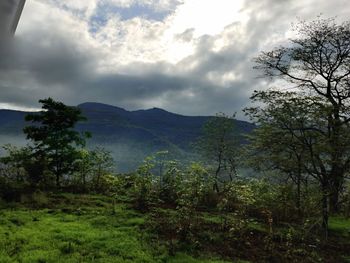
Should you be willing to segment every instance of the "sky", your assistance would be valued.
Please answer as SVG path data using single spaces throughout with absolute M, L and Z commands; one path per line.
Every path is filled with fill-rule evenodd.
M 254 90 L 265 89 L 270 85 L 266 80 L 256 77 L 260 74 L 253 70 L 253 60 L 261 51 L 270 49 L 284 43 L 292 36 L 291 25 L 299 20 L 312 20 L 321 14 L 323 18 L 336 17 L 338 22 L 348 19 L 350 12 L 349 0 L 149 0 L 27 0 L 15 37 L 4 44 L 0 44 L 0 108 L 31 110 L 39 108 L 38 99 L 50 97 L 70 105 L 77 105 L 84 102 L 99 102 L 114 105 L 129 110 L 144 109 L 156 107 L 184 115 L 213 115 L 219 111 L 230 115 L 237 111 L 237 118 L 245 119 L 241 110 L 249 104 L 249 98 Z

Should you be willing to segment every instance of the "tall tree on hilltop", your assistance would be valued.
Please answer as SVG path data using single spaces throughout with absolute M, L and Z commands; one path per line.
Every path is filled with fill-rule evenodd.
M 75 170 L 75 162 L 79 157 L 76 147 L 85 145 L 85 138 L 91 136 L 87 133 L 81 134 L 74 129 L 75 124 L 79 121 L 85 120 L 79 109 L 75 107 L 67 106 L 61 102 L 54 101 L 51 97 L 47 99 L 39 100 L 42 105 L 43 111 L 36 113 L 27 115 L 25 119 L 33 123 L 33 125 L 24 128 L 24 132 L 29 140 L 33 141 L 33 156 L 40 156 L 44 155 L 47 161 L 47 166 L 50 172 L 54 173 L 56 180 L 56 186 L 60 187 L 62 175 L 69 174 Z

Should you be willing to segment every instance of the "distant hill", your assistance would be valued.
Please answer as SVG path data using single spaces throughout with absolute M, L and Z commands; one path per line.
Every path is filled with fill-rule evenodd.
M 78 105 L 87 121 L 79 123 L 76 128 L 81 131 L 90 131 L 93 136 L 89 141 L 89 146 L 101 145 L 111 150 L 116 161 L 118 170 L 122 172 L 129 171 L 136 168 L 146 156 L 160 150 L 168 150 L 174 159 L 188 159 L 193 151 L 191 145 L 202 134 L 202 125 L 211 117 L 207 116 L 185 116 L 168 112 L 162 109 L 156 108 L 145 110 L 128 111 L 119 107 L 98 103 L 88 102 Z M 21 144 L 25 143 L 24 136 L 22 130 L 25 125 L 24 116 L 29 112 L 25 112 L 10 110 L 0 110 L 0 144 L 10 143 Z M 235 126 L 238 134 L 249 133 L 255 126 L 248 122 L 235 120 Z

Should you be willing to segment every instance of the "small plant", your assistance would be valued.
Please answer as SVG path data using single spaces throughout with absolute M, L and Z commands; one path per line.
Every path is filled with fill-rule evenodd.
M 40 207 L 42 207 L 46 206 L 49 202 L 49 200 L 46 193 L 39 191 L 35 191 L 32 195 L 32 201 L 33 205 Z
M 72 254 L 74 251 L 74 244 L 73 246 L 72 242 L 65 242 L 67 243 L 63 243 L 63 244 L 60 248 L 61 253 L 64 254 Z

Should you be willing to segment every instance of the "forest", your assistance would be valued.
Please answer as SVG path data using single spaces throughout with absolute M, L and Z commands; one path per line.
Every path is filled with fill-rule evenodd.
M 74 129 L 77 123 L 86 119 L 79 109 L 49 98 L 39 100 L 43 111 L 28 114 L 25 119 L 27 124 L 23 131 L 28 143 L 24 148 L 8 144 L 2 146 L 5 152 L 0 158 L 0 262 L 209 262 L 350 262 L 350 22 L 339 24 L 333 19 L 319 18 L 311 22 L 299 22 L 294 29 L 295 36 L 286 43 L 271 50 L 261 52 L 254 60 L 254 70 L 276 87 L 255 91 L 251 96 L 251 105 L 242 110 L 256 127 L 250 134 L 238 133 L 234 123 L 235 115 L 219 113 L 208 120 L 202 128 L 202 135 L 191 143 L 196 156 L 192 162 L 183 162 L 165 150 L 153 153 L 133 172 L 117 174 L 111 152 L 102 147 L 88 148 L 85 144 L 94 134 L 87 131 L 81 132 Z M 242 169 L 250 170 L 249 176 L 243 173 Z

